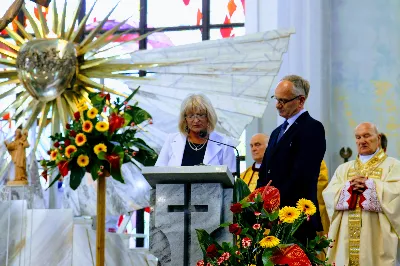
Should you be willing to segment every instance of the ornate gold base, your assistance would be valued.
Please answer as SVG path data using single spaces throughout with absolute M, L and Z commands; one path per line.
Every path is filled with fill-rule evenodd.
M 14 181 L 16 180 L 11 180 L 9 181 L 8 181 L 6 185 L 9 186 L 24 186 L 29 185 L 29 182 L 26 180 L 20 180 Z

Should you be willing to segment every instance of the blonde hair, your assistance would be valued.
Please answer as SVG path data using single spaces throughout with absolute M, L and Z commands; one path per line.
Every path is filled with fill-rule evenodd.
M 201 94 L 189 94 L 183 101 L 181 105 L 180 112 L 178 127 L 181 133 L 187 135 L 188 131 L 187 130 L 186 114 L 190 112 L 191 113 L 200 113 L 205 112 L 207 116 L 208 121 L 208 125 L 207 129 L 208 133 L 212 132 L 215 128 L 216 124 L 218 120 L 216 112 L 209 99 L 205 95 Z

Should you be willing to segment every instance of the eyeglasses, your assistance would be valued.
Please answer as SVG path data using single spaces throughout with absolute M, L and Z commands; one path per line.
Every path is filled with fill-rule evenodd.
M 189 120 L 194 120 L 196 118 L 199 120 L 205 120 L 207 118 L 207 114 L 188 114 L 190 115 L 185 115 L 185 117 Z
M 284 105 L 289 102 L 294 101 L 294 100 L 299 98 L 304 95 L 299 95 L 291 99 L 282 99 L 278 98 L 275 96 L 271 96 L 271 99 L 275 99 L 278 103 Z

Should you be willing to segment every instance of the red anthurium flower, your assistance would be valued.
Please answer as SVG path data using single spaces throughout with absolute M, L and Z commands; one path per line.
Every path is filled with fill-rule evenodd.
M 71 125 L 70 127 L 70 124 L 66 124 L 66 129 L 70 129 Z
M 110 167 L 115 169 L 120 167 L 120 158 L 118 154 L 108 154 L 110 155 L 106 155 L 106 159 L 110 164 L 112 166 Z
M 311 265 L 311 263 L 306 254 L 298 245 L 294 244 L 280 249 L 274 253 L 270 260 L 276 265 L 292 265 L 296 262 L 296 265 L 302 266 Z
M 66 176 L 67 175 L 69 171 L 68 166 L 68 161 L 61 161 L 58 165 L 59 171 L 62 176 Z
M 58 148 L 60 146 L 59 142 L 56 142 L 52 145 L 54 145 L 54 147 Z
M 262 187 L 255 190 L 248 196 L 247 195 L 246 200 L 249 202 L 254 202 L 255 198 L 256 198 L 257 194 L 261 194 L 264 202 L 263 206 L 265 210 L 269 211 L 267 212 L 272 212 L 278 209 L 280 205 L 280 194 L 278 189 L 272 186 L 267 185 L 267 186 Z
M 70 136 L 75 138 L 77 134 L 74 130 L 71 130 L 69 134 Z
M 99 94 L 100 97 L 104 98 L 105 96 L 106 100 L 110 101 L 110 94 L 109 93 L 107 94 L 102 92 L 102 93 Z
M 123 126 L 125 122 L 125 119 L 122 117 L 115 113 L 112 113 L 109 119 L 109 131 L 110 133 L 114 133 L 115 131 Z
M 41 176 L 45 178 L 44 179 L 46 180 L 46 183 L 48 179 L 47 170 L 46 170 L 42 172 Z

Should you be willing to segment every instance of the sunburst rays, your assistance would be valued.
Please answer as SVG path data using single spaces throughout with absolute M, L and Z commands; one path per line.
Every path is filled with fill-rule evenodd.
M 121 55 L 101 57 L 102 53 L 110 49 L 110 44 L 128 31 L 116 34 L 119 29 L 126 21 L 122 22 L 106 32 L 102 32 L 102 28 L 109 17 L 116 9 L 118 3 L 99 24 L 87 34 L 83 35 L 87 21 L 97 1 L 93 5 L 83 19 L 78 24 L 78 16 L 83 3 L 81 0 L 72 15 L 72 20 L 68 26 L 66 22 L 67 12 L 67 0 L 65 0 L 62 13 L 58 13 L 55 0 L 50 8 L 52 15 L 52 28 L 50 29 L 40 6 L 37 6 L 38 18 L 32 16 L 24 5 L 21 9 L 32 27 L 33 33 L 29 33 L 21 23 L 15 21 L 19 30 L 15 31 L 9 27 L 5 29 L 14 43 L 0 37 L 0 42 L 10 49 L 0 49 L 1 58 L 0 63 L 8 68 L 0 70 L 0 86 L 11 85 L 11 88 L 0 91 L 0 100 L 9 95 L 17 95 L 16 99 L 11 104 L 0 109 L 0 117 L 11 111 L 12 115 L 11 119 L 16 121 L 16 127 L 30 128 L 39 117 L 39 128 L 34 150 L 40 141 L 41 134 L 46 126 L 51 122 L 53 133 L 61 130 L 60 126 L 65 125 L 74 112 L 78 111 L 77 104 L 84 102 L 91 106 L 88 97 L 88 93 L 98 90 L 122 96 L 127 96 L 115 88 L 110 88 L 91 79 L 94 78 L 129 79 L 144 79 L 138 77 L 121 74 L 120 71 L 136 71 L 140 68 L 144 67 L 143 64 L 116 64 L 111 62 Z M 18 76 L 17 60 L 21 47 L 26 43 L 38 39 L 53 39 L 55 38 L 74 43 L 76 52 L 77 66 L 73 84 L 59 96 L 49 101 L 44 101 L 34 97 L 24 86 Z M 147 34 L 130 41 L 138 41 L 145 38 Z M 48 116 L 52 118 L 49 122 Z

